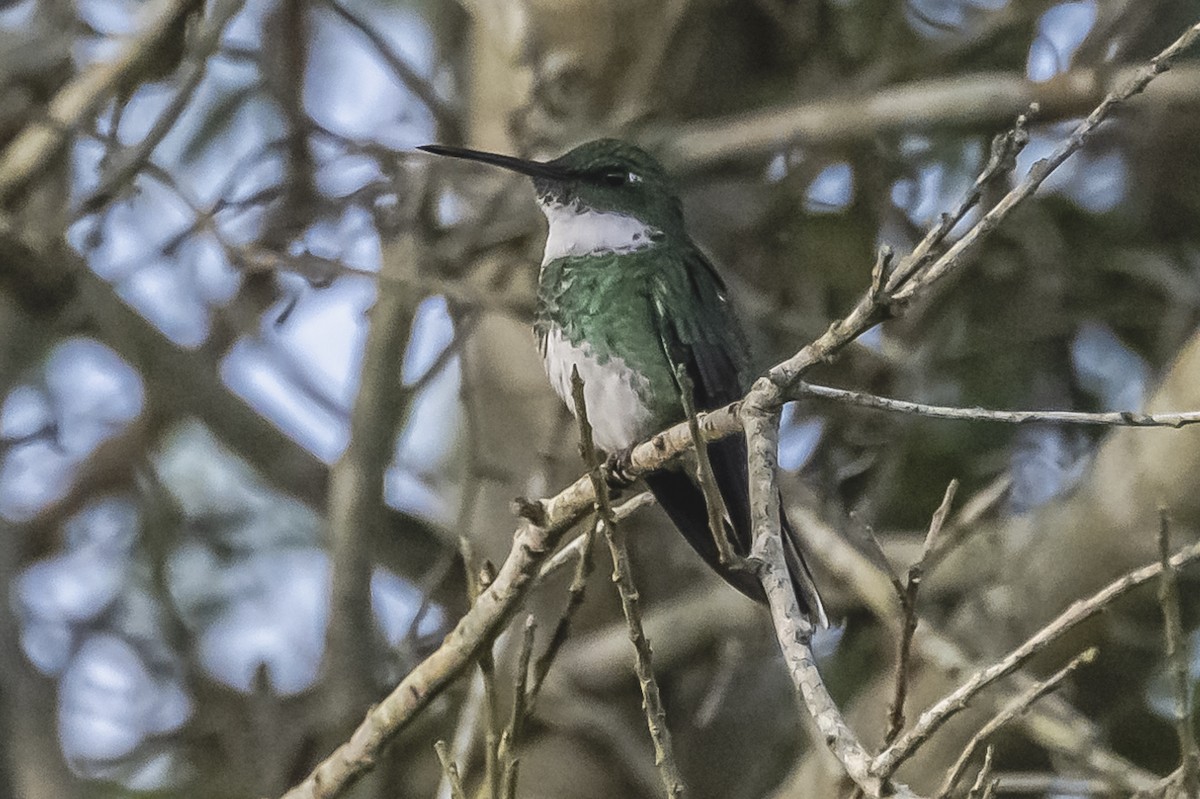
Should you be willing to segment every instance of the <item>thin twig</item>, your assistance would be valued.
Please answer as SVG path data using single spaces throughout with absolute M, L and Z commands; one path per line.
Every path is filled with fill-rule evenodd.
M 1099 126 L 1117 106 L 1139 93 L 1156 77 L 1170 68 L 1173 60 L 1200 38 L 1200 22 L 1188 28 L 1179 38 L 1138 70 L 1119 88 L 1109 93 L 1105 98 L 1048 157 L 1035 163 L 1026 176 L 922 274 L 921 278 L 897 289 L 893 299 L 899 301 L 910 299 L 927 284 L 937 281 L 950 271 L 958 268 L 963 257 L 970 251 L 1022 202 L 1034 193 L 1049 176 L 1090 138 Z
M 1033 741 L 1125 791 L 1145 790 L 1158 783 L 1157 777 L 1098 743 L 1101 732 L 1091 720 L 1061 698 L 1050 696 L 1031 708 L 1018 722 Z M 797 506 L 793 511 L 806 549 L 818 555 L 848 592 L 860 598 L 881 623 L 886 623 L 896 615 L 895 593 L 879 587 L 893 577 L 884 566 L 847 541 L 811 509 Z M 978 662 L 965 652 L 958 641 L 940 630 L 935 622 L 923 617 L 914 637 L 914 646 L 927 666 L 952 677 L 955 681 L 979 668 Z M 1007 701 L 1037 681 L 1023 672 L 1016 672 L 1008 684 L 996 683 L 989 703 L 997 707 L 1000 700 Z M 971 498 L 957 515 L 959 520 L 974 513 Z
M 1096 648 L 1092 647 L 1075 657 L 1064 667 L 1047 679 L 1036 683 L 1006 704 L 1002 709 L 974 734 L 948 773 L 936 797 L 942 799 L 948 797 L 961 778 L 979 746 L 1001 728 L 1023 713 L 1033 704 L 1047 694 L 1055 690 L 1082 665 L 1093 662 L 1097 653 Z
M 500 774 L 497 761 L 497 751 L 500 740 L 494 657 L 495 642 L 489 642 L 478 655 L 478 663 L 484 732 L 484 785 L 486 789 L 486 796 L 495 799 L 499 794 Z M 477 566 L 472 544 L 468 537 L 460 536 L 458 542 L 463 565 L 469 603 L 473 606 L 495 578 L 491 564 L 486 562 Z
M 675 758 L 665 710 L 653 671 L 651 648 L 644 632 L 639 605 L 639 595 L 633 580 L 623 529 L 618 523 L 611 505 L 608 487 L 600 460 L 594 445 L 591 426 L 588 419 L 583 384 L 576 368 L 572 369 L 572 393 L 580 434 L 580 450 L 589 471 L 596 498 L 597 531 L 602 528 L 608 542 L 613 563 L 613 581 L 617 586 L 630 638 L 635 654 L 635 671 L 641 689 L 646 720 L 655 751 L 655 759 L 668 799 L 683 797 L 684 785 Z
M 974 783 L 968 793 L 967 799 L 981 799 L 985 795 L 986 785 L 992 771 L 994 750 L 992 746 L 989 745 L 986 750 L 983 764 L 978 774 Z
M 1088 598 L 1076 602 L 1002 659 L 974 673 L 956 689 L 923 713 L 910 730 L 877 756 L 872 766 L 874 773 L 888 776 L 951 717 L 963 709 L 972 698 L 990 684 L 1014 671 L 1030 658 L 1077 625 L 1093 616 L 1132 590 L 1158 577 L 1163 571 L 1162 563 L 1154 563 L 1125 574 Z M 1200 542 L 1183 549 L 1168 560 L 1176 569 L 1200 560 Z
M 522 641 L 518 656 L 514 684 L 512 706 L 509 722 L 500 739 L 498 758 L 503 768 L 500 799 L 515 799 L 519 768 L 519 760 L 516 755 L 516 748 L 520 740 L 527 715 L 525 701 L 530 659 L 536 626 L 534 618 L 531 614 L 526 619 Z
M 471 768 L 472 750 L 481 723 L 484 706 L 484 683 L 481 675 L 477 674 L 470 681 L 470 686 L 466 695 L 461 704 L 453 737 L 449 750 L 451 758 L 456 761 L 459 768 L 469 772 Z M 452 799 L 453 788 L 447 775 L 444 772 L 435 794 L 438 799 Z M 487 782 L 482 787 L 486 790 Z
M 578 608 L 582 605 L 588 580 L 593 568 L 594 562 L 592 555 L 595 538 L 595 525 L 589 525 L 579 538 L 578 558 L 574 575 L 568 589 L 567 601 L 553 631 L 552 635 L 545 649 L 535 662 L 527 703 L 530 708 L 534 706 L 551 666 L 569 635 L 573 617 Z
M 1017 157 L 1029 140 L 1027 129 L 1029 115 L 1036 110 L 1036 106 L 1031 106 L 1029 111 L 1018 115 L 1011 128 L 995 136 L 992 141 L 988 161 L 970 189 L 951 212 L 941 214 L 937 223 L 931 227 L 910 253 L 900 260 L 893 272 L 887 276 L 882 293 L 891 294 L 923 270 L 934 258 L 937 251 L 955 228 L 980 202 L 986 190 L 993 185 L 998 185 L 1015 169 Z
M 437 740 L 434 747 L 442 767 L 444 777 L 448 782 L 453 799 L 468 799 L 462 785 L 458 768 L 444 740 Z
M 684 365 L 680 364 L 675 369 L 676 380 L 680 390 L 680 397 L 685 412 L 697 462 L 697 479 L 705 500 L 709 529 L 717 549 L 719 562 L 724 565 L 732 565 L 742 560 L 734 550 L 725 530 L 725 519 L 728 513 L 717 483 L 707 448 L 701 435 L 694 399 L 694 385 Z
M 1157 783 L 1150 787 L 1132 794 L 1131 799 L 1177 799 L 1182 787 L 1183 771 L 1181 766 L 1168 775 L 1160 779 Z
M 1200 756 L 1195 739 L 1188 654 L 1181 618 L 1180 600 L 1176 570 L 1170 563 L 1170 522 L 1166 508 L 1159 508 L 1160 520 L 1158 540 L 1161 574 L 1158 596 L 1164 619 L 1165 653 L 1175 695 L 1174 719 L 1180 750 L 1180 765 L 1185 796 L 1192 797 L 1200 796 Z
M 537 580 L 541 581 L 564 568 L 581 556 L 585 535 L 581 533 L 558 550 L 544 563 L 539 572 Z M 619 523 L 624 521 L 637 511 L 654 504 L 654 497 L 650 492 L 644 491 L 632 497 L 614 508 L 614 512 Z M 594 524 L 589 524 L 588 529 L 594 529 Z
M 490 799 L 498 799 L 501 788 L 501 765 L 499 757 L 501 734 L 499 726 L 499 707 L 495 663 L 495 642 L 492 642 L 479 653 L 478 666 L 483 686 L 485 725 L 484 729 L 485 771 L 485 781 Z M 476 581 L 480 595 L 493 580 L 495 576 L 490 565 L 485 562 L 478 570 Z
M 871 409 L 945 419 L 1022 424 L 1050 422 L 1083 425 L 1126 427 L 1162 427 L 1179 428 L 1200 422 L 1200 411 L 1150 414 L 1128 411 L 1096 413 L 1048 410 L 1032 410 L 1004 411 L 979 408 L 937 406 L 878 396 L 863 392 L 816 385 L 801 382 L 794 389 L 794 398 L 820 398 Z
M 1029 794 L 1037 796 L 1073 796 L 1096 797 L 1118 795 L 1110 781 L 1097 777 L 1072 777 L 1051 773 L 1006 771 L 997 773 L 999 789 L 1008 795 Z
M 926 561 L 945 523 L 958 487 L 958 480 L 950 480 L 939 506 L 932 515 L 920 558 L 910 566 L 906 576 L 906 584 L 902 587 L 897 584 L 897 592 L 903 612 L 903 624 L 898 644 L 895 686 L 893 700 L 889 709 L 887 730 L 884 739 L 884 747 L 890 746 L 901 732 L 905 723 L 904 707 L 907 695 L 912 643 L 919 619 L 916 609 L 917 594 L 924 575 Z
M 1011 475 L 1005 473 L 998 476 L 987 485 L 977 491 L 964 502 L 959 511 L 944 529 L 942 535 L 935 541 L 926 557 L 926 570 L 933 570 L 976 528 L 976 523 L 986 514 L 996 507 L 1011 488 L 1012 482 Z

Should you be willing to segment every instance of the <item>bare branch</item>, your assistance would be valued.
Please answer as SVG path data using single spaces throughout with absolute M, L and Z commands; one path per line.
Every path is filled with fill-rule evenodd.
M 565 567 L 581 556 L 584 543 L 585 534 L 581 534 L 564 545 L 551 557 L 545 562 L 538 574 L 538 581 L 543 580 Z M 640 509 L 654 504 L 654 497 L 650 492 L 646 491 L 638 494 L 614 508 L 614 512 L 619 523 L 630 517 L 634 513 Z
M 370 312 L 362 362 L 360 385 L 350 417 L 350 441 L 330 473 L 328 525 L 332 564 L 331 618 L 338 620 L 327 627 L 328 670 L 327 675 L 332 707 L 344 714 L 358 714 L 370 700 L 370 675 L 375 643 L 371 619 L 370 576 L 372 567 L 369 542 L 382 521 L 381 509 L 385 507 L 384 474 L 393 456 L 398 425 L 413 395 L 402 391 L 396 367 L 404 358 L 420 296 L 404 292 L 381 292 Z M 388 246 L 382 269 L 386 274 L 417 272 L 424 252 L 416 233 L 410 233 Z
M 866 393 L 800 382 L 794 390 L 794 397 L 819 398 L 876 410 L 954 420 L 996 422 L 1013 424 L 1054 423 L 1122 427 L 1162 427 L 1179 428 L 1200 422 L 1200 411 L 1150 414 L 1128 411 L 1095 413 L 1047 410 L 1002 411 L 975 407 L 969 408 L 931 405 L 883 397 Z
M 992 770 L 994 752 L 993 747 L 989 745 L 986 751 L 983 765 L 967 795 L 967 799 L 987 799 L 995 790 L 995 782 L 989 782 Z
M 870 139 L 888 131 L 971 126 L 984 131 L 1037 104 L 1041 110 L 1040 117 L 1047 122 L 1074 118 L 1094 107 L 1110 89 L 1121 86 L 1136 70 L 1136 66 L 1117 69 L 1074 68 L 1051 82 L 1033 83 L 1023 73 L 988 73 L 916 81 L 885 87 L 871 93 L 829 99 L 807 100 L 792 106 L 768 109 L 678 126 L 655 135 L 673 163 L 684 169 L 697 169 L 729 159 L 765 155 L 791 143 L 845 145 L 849 140 Z M 1152 97 L 1163 106 L 1200 97 L 1200 69 L 1182 66 L 1172 80 L 1155 87 Z
M 1200 22 L 1190 27 L 1174 42 L 1152 59 L 1149 64 L 1139 68 L 1123 85 L 1108 94 L 1104 99 L 1047 158 L 1036 162 L 1027 175 L 917 279 L 898 289 L 893 299 L 899 301 L 909 299 L 926 285 L 939 280 L 949 272 L 960 268 L 962 260 L 976 248 L 979 241 L 985 237 L 1022 202 L 1034 193 L 1049 176 L 1069 157 L 1089 140 L 1099 126 L 1117 106 L 1143 91 L 1154 78 L 1171 67 L 1173 60 L 1200 38 Z
M 1034 703 L 1047 694 L 1055 690 L 1082 665 L 1093 662 L 1098 651 L 1093 647 L 1075 657 L 1063 668 L 1045 680 L 1037 682 L 1008 703 L 991 719 L 973 735 L 961 754 L 948 773 L 937 795 L 937 799 L 946 799 L 961 778 L 979 746 L 996 732 L 1024 712 Z
M 725 532 L 725 519 L 728 513 L 716 481 L 708 451 L 702 439 L 694 401 L 694 386 L 684 365 L 680 364 L 675 367 L 676 380 L 680 389 L 680 397 L 685 412 L 697 463 L 697 479 L 705 500 L 709 528 L 718 553 L 719 562 L 724 565 L 732 565 L 742 560 L 733 550 L 731 543 Z
M 932 516 L 919 560 L 910 566 L 904 586 L 897 586 L 897 592 L 903 612 L 903 624 L 899 641 L 896 668 L 896 681 L 893 699 L 889 710 L 887 731 L 884 738 L 884 747 L 890 746 L 903 729 L 905 723 L 904 708 L 907 694 L 912 640 L 919 620 L 916 608 L 916 600 L 927 560 L 949 514 L 958 486 L 958 480 L 952 480 L 947 487 L 942 501 Z
M 111 159 L 101 174 L 98 186 L 79 205 L 74 215 L 79 217 L 96 211 L 112 200 L 141 171 L 159 144 L 174 127 L 206 74 L 208 59 L 219 45 L 221 36 L 227 24 L 243 8 L 244 0 L 224 0 L 213 4 L 203 29 L 192 44 L 185 73 L 179 80 L 179 85 L 167 106 L 162 110 L 145 136 L 135 145 L 112 154 Z
M 579 545 L 574 551 L 578 553 L 574 575 L 568 589 L 567 601 L 545 649 L 535 662 L 532 682 L 527 701 L 530 707 L 534 706 L 549 670 L 561 648 L 569 636 L 573 616 L 583 602 L 588 578 L 592 571 L 594 563 L 592 553 L 594 545 L 596 528 L 591 524 L 578 539 Z
M 1091 773 L 1103 776 L 1110 784 L 1129 790 L 1143 790 L 1157 783 L 1157 777 L 1098 743 L 1101 733 L 1089 718 L 1058 697 L 1049 696 L 1017 720 L 1032 740 Z M 803 533 L 805 550 L 818 556 L 848 591 L 860 598 L 880 621 L 886 622 L 896 615 L 895 592 L 882 589 L 890 577 L 878 563 L 844 539 L 809 509 L 793 508 L 797 529 Z M 914 637 L 914 644 L 926 665 L 958 678 L 977 669 L 979 664 L 965 653 L 955 640 L 938 629 L 936 625 L 923 617 Z M 1003 683 L 995 684 L 998 699 L 1011 698 L 1037 682 L 1031 677 L 1019 671 L 1011 679 L 1012 687 Z M 970 499 L 959 516 L 972 515 Z
M 511 713 L 509 723 L 500 738 L 497 758 L 503 769 L 499 799 L 515 799 L 519 768 L 519 760 L 516 755 L 516 747 L 521 737 L 526 717 L 526 688 L 536 625 L 532 615 L 526 619 L 522 641 L 516 665 Z
M 872 768 L 879 774 L 889 775 L 946 721 L 964 708 L 970 700 L 991 683 L 1011 673 L 1053 641 L 1136 588 L 1158 577 L 1163 571 L 1162 563 L 1155 563 L 1128 573 L 1085 600 L 1077 601 L 1019 646 L 998 661 L 974 673 L 956 689 L 922 714 L 912 729 L 876 758 Z M 1170 558 L 1168 562 L 1177 569 L 1200 560 L 1200 544 L 1193 544 Z
M 910 253 L 904 257 L 885 281 L 882 294 L 891 294 L 927 267 L 953 230 L 979 203 L 987 189 L 994 185 L 1000 185 L 1016 168 L 1016 158 L 1028 142 L 1027 126 L 1029 115 L 1036 111 L 1037 106 L 1033 104 L 1027 112 L 1019 115 L 1011 128 L 993 138 L 989 160 L 971 188 L 951 212 L 941 214 L 937 223 L 931 227 Z
M 783 553 L 779 492 L 777 484 L 778 415 L 751 403 L 761 379 L 742 408 L 749 453 L 749 484 L 752 529 L 754 537 L 751 558 L 758 566 L 759 576 L 768 600 L 778 642 L 790 674 L 825 741 L 856 785 L 868 796 L 881 797 L 887 783 L 871 771 L 872 757 L 846 722 L 821 677 L 812 648 L 813 621 L 800 609 Z M 899 797 L 914 796 L 905 786 L 892 786 Z

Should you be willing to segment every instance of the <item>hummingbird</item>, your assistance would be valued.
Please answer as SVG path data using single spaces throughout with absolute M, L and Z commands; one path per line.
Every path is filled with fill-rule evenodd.
M 582 144 L 554 160 L 540 161 L 445 145 L 428 145 L 418 148 L 433 154 L 481 162 L 530 177 L 541 209 L 549 225 L 539 274 L 534 329 L 549 381 L 573 413 L 572 373 L 576 368 L 584 384 L 584 398 L 596 445 L 620 463 L 638 442 L 686 418 L 678 371 L 689 376 L 697 410 L 714 410 L 742 398 L 751 381 L 749 350 L 721 276 L 687 232 L 677 186 L 662 165 L 642 148 L 616 139 L 600 139 Z M 753 574 L 721 563 L 701 489 L 686 469 L 677 466 L 645 475 L 643 480 L 665 512 L 696 552 L 732 586 L 759 602 L 766 597 Z M 714 475 L 727 510 L 724 532 L 736 553 L 745 557 L 750 551 L 751 535 L 746 443 L 739 435 L 706 444 Z M 783 517 L 785 560 L 803 612 L 823 626 L 829 623 L 794 532 Z

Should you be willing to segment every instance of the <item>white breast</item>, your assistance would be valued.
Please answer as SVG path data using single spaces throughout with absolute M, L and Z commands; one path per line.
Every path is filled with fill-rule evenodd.
M 619 213 L 582 209 L 577 204 L 567 205 L 545 202 L 540 205 L 549 223 L 549 229 L 542 266 L 558 258 L 610 252 L 628 252 L 650 246 L 653 242 L 651 237 L 659 232 L 634 217 Z
M 566 339 L 559 327 L 550 329 L 544 344 L 544 363 L 553 388 L 574 413 L 572 393 L 572 367 L 577 368 L 584 383 L 584 397 L 596 445 L 610 453 L 628 447 L 655 430 L 652 416 L 636 389 L 646 387 L 646 378 L 634 372 L 622 358 L 610 358 L 602 364 L 595 358 L 589 345 L 576 346 Z

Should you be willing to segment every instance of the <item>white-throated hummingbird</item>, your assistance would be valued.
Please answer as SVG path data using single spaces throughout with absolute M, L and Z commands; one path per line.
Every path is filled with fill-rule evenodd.
M 579 146 L 556 159 L 543 162 L 443 145 L 419 147 L 430 153 L 482 162 L 530 176 L 549 227 L 539 278 L 534 328 L 551 384 L 573 411 L 571 372 L 577 367 L 596 444 L 610 453 L 621 453 L 660 430 L 686 419 L 676 368 L 683 366 L 693 385 L 697 410 L 713 410 L 741 398 L 750 383 L 748 351 L 720 275 L 685 231 L 682 207 L 674 182 L 655 158 L 636 146 L 615 139 L 600 139 Z M 752 598 L 763 599 L 762 588 L 751 573 L 722 565 L 710 528 L 703 493 L 683 468 L 652 472 L 643 478 L 657 500 L 694 549 L 728 582 Z M 729 513 L 724 530 L 736 554 L 747 555 L 751 538 L 745 439 L 735 435 L 707 445 L 716 481 Z M 784 554 L 801 607 L 817 622 L 828 622 L 792 529 L 784 517 Z

